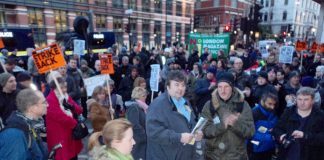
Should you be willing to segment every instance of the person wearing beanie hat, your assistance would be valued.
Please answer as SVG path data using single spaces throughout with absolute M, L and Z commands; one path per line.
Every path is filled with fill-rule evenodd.
M 219 75 L 217 81 L 217 88 L 211 94 L 211 99 L 204 106 L 201 116 L 206 118 L 207 122 L 203 130 L 204 137 L 209 137 L 206 139 L 205 154 L 205 159 L 248 159 L 247 149 L 246 146 L 245 141 L 251 138 L 254 134 L 255 130 L 253 118 L 251 109 L 249 105 L 244 99 L 244 95 L 238 88 L 234 87 L 234 78 L 233 73 L 225 72 Z
M 30 74 L 27 72 L 20 72 L 17 76 L 16 80 L 17 82 L 17 90 L 21 90 L 24 89 L 29 88 L 32 83 L 32 80 Z
M 284 89 L 287 95 L 296 95 L 296 94 L 300 87 L 300 75 L 298 71 L 292 71 L 294 72 L 290 72 L 288 76 L 288 82 L 284 85 Z
M 260 71 L 258 74 L 258 76 L 255 87 L 253 87 L 252 94 L 252 99 L 251 97 L 252 104 L 256 104 L 260 102 L 261 98 L 264 94 L 266 94 L 270 93 L 275 95 L 278 96 L 278 93 L 275 87 L 272 85 L 268 83 L 268 74 L 264 71 Z
M 17 87 L 16 79 L 12 74 L 8 73 L 1 73 L 0 76 L 0 118 L 2 118 L 3 121 L 6 125 L 6 120 L 10 115 L 13 111 L 17 109 L 15 101 L 16 97 L 16 85 Z

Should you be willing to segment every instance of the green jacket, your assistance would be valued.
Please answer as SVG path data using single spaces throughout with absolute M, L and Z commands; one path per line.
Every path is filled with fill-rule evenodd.
M 208 160 L 248 160 L 245 141 L 253 136 L 255 131 L 253 118 L 251 108 L 245 100 L 244 102 L 244 97 L 243 93 L 238 90 L 240 89 L 234 88 L 232 97 L 226 102 L 220 99 L 216 89 L 212 94 L 212 99 L 205 104 L 201 115 L 209 120 L 203 130 L 205 140 L 206 138 L 205 159 Z M 238 112 L 242 112 L 234 125 L 229 127 L 225 128 L 223 120 L 225 116 L 229 113 L 233 113 Z

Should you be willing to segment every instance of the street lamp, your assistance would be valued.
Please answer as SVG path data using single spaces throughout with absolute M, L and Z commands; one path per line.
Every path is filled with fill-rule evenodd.
M 197 31 L 197 29 L 194 29 L 195 34 Z

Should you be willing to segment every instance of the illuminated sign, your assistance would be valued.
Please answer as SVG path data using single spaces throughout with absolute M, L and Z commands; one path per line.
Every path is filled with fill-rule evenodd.
M 0 32 L 0 37 L 13 37 L 13 33 L 11 32 Z
M 93 34 L 93 38 L 96 39 L 104 39 L 104 34 Z

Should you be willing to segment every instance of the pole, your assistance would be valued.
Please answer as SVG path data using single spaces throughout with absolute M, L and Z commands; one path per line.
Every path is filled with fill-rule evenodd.
M 151 103 L 152 103 L 154 95 L 154 91 L 152 91 L 151 98 Z
M 0 61 L 1 65 L 4 71 L 4 73 L 7 73 L 7 69 L 6 69 L 4 64 L 3 63 L 1 59 Z
M 110 77 L 108 73 L 108 77 L 106 81 L 107 83 L 108 94 L 109 104 L 109 111 L 112 121 L 114 118 L 113 113 L 110 111 L 113 111 L 112 102 L 111 97 L 110 86 L 109 81 Z
M 64 97 L 64 95 L 62 91 L 56 78 L 53 74 L 53 70 L 51 68 L 50 73 L 50 74 L 52 77 L 58 90 L 61 97 Z

